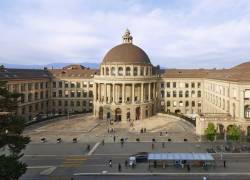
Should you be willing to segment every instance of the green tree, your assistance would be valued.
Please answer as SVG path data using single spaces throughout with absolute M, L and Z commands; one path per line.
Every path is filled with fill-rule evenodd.
M 7 149 L 4 154 L 0 154 L 0 179 L 9 180 L 16 180 L 25 173 L 27 167 L 25 163 L 20 162 L 20 158 L 24 155 L 21 152 L 30 141 L 30 138 L 22 135 L 22 133 L 25 127 L 25 119 L 17 115 L 17 110 L 19 99 L 23 94 L 9 92 L 6 87 L 7 83 L 6 81 L 0 83 L 0 149 Z
M 213 123 L 208 123 L 208 126 L 206 130 L 205 129 L 205 134 L 208 140 L 213 141 L 214 140 L 217 133 L 215 126 Z
M 231 140 L 236 141 L 240 139 L 241 133 L 240 127 L 235 125 L 231 125 L 233 126 L 229 126 L 227 132 L 227 136 L 229 140 Z

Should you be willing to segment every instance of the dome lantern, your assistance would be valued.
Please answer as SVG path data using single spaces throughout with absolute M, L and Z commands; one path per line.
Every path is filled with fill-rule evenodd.
M 123 36 L 122 35 L 123 41 L 123 43 L 132 43 L 133 38 L 130 34 L 130 32 L 127 28 L 126 30 Z

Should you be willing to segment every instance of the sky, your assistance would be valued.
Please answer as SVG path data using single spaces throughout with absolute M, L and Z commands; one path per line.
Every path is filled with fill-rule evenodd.
M 40 65 L 52 63 L 78 63 L 82 62 L 101 63 L 105 53 L 114 46 L 120 44 L 122 41 L 121 37 L 127 27 L 130 30 L 133 37 L 133 43 L 142 48 L 148 55 L 153 65 L 169 68 L 227 68 L 243 62 L 250 61 L 250 0 L 0 0 L 0 63 L 21 64 L 36 64 Z

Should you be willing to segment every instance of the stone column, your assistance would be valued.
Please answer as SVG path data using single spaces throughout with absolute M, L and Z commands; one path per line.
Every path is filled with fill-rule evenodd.
M 115 100 L 115 84 L 112 84 L 112 101 L 114 104 Z
M 125 84 L 123 82 L 122 87 L 122 103 L 125 103 L 126 102 L 125 97 L 126 97 L 125 94 Z
M 104 102 L 107 103 L 107 84 L 105 82 L 104 87 Z
M 150 102 L 151 99 L 151 83 L 149 83 L 148 88 L 148 98 Z
M 134 93 L 135 89 L 135 85 L 136 84 L 132 83 L 132 101 L 130 102 L 134 103 L 135 95 L 134 97 L 135 91 Z
M 143 89 L 144 85 L 145 84 L 141 83 L 141 95 L 140 93 L 141 97 L 140 101 L 143 102 L 144 100 L 144 87 Z

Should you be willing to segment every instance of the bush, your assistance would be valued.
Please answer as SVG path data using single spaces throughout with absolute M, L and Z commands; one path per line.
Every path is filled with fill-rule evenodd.
M 230 126 L 228 128 L 227 135 L 229 140 L 233 140 L 234 141 L 239 140 L 241 134 L 240 127 L 235 125 Z
M 213 123 L 209 123 L 207 129 L 205 130 L 205 134 L 208 140 L 213 141 L 214 140 L 216 135 L 216 131 L 215 127 Z

